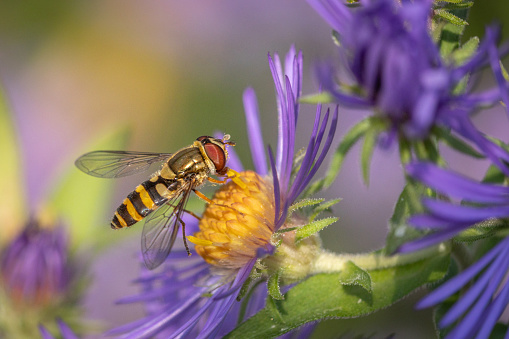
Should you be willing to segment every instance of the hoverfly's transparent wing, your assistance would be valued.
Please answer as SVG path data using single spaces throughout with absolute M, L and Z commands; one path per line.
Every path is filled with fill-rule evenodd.
M 175 195 L 172 199 L 148 216 L 143 228 L 141 242 L 142 252 L 145 264 L 148 269 L 153 269 L 162 264 L 169 254 L 175 241 L 182 218 L 183 213 L 193 187 L 194 187 L 194 178 L 184 184 Z
M 138 173 L 147 170 L 152 164 L 164 161 L 172 155 L 168 153 L 135 152 L 129 151 L 95 151 L 84 154 L 76 160 L 75 164 L 79 169 L 85 173 L 96 177 L 107 178 L 115 178 L 122 177 Z

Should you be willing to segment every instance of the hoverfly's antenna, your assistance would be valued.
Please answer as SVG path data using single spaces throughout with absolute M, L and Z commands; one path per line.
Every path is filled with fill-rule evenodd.
M 226 144 L 230 146 L 235 146 L 235 142 L 231 141 L 229 141 L 230 139 L 230 135 L 228 134 L 224 134 L 223 139 L 222 137 L 222 141 L 225 145 Z

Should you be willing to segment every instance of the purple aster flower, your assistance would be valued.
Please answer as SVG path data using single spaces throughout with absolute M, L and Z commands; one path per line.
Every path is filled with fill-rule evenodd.
M 407 165 L 407 172 L 411 176 L 445 196 L 461 200 L 462 204 L 441 200 L 425 199 L 423 203 L 428 213 L 411 217 L 409 221 L 416 228 L 433 230 L 431 234 L 401 246 L 400 251 L 404 252 L 415 251 L 434 244 L 451 239 L 456 235 L 474 225 L 489 220 L 509 217 L 509 187 L 474 181 L 452 171 L 440 168 L 432 163 L 415 163 Z M 475 263 L 437 288 L 418 304 L 419 309 L 439 304 L 456 293 L 462 291 L 461 297 L 440 321 L 440 327 L 447 327 L 457 322 L 447 338 L 487 338 L 509 302 L 509 285 L 505 278 L 509 270 L 509 240 L 507 236 Z
M 67 260 L 68 254 L 68 241 L 66 233 L 62 227 L 56 227 L 52 229 L 42 229 L 36 221 L 32 220 L 22 232 L 6 247 L 1 256 L 0 270 L 2 286 L 13 302 L 38 307 L 43 307 L 54 303 L 66 293 L 72 279 L 72 269 Z
M 241 304 L 236 300 L 256 264 L 270 268 L 283 264 L 271 254 L 283 252 L 287 246 L 295 246 L 291 232 L 285 232 L 277 246 L 273 238 L 280 229 L 302 225 L 303 220 L 288 216 L 290 206 L 304 190 L 322 163 L 334 137 L 338 112 L 334 112 L 328 131 L 327 127 L 330 117 L 329 110 L 323 116 L 320 105 L 317 110 L 310 140 L 300 166 L 296 169 L 294 165 L 295 139 L 302 79 L 302 55 L 292 48 L 285 58 L 284 71 L 277 54 L 272 58 L 269 54 L 269 63 L 275 84 L 278 109 L 279 134 L 276 155 L 269 149 L 268 154 L 268 163 L 260 127 L 256 96 L 252 89 L 247 89 L 244 94 L 244 103 L 249 137 L 255 171 L 245 170 L 234 152 L 230 152 L 229 166 L 240 173 L 216 192 L 213 198 L 214 204 L 208 205 L 199 223 L 199 231 L 187 238 L 195 244 L 196 255 L 188 259 L 185 252 L 174 252 L 166 262 L 163 272 L 157 273 L 144 271 L 138 281 L 142 287 L 142 292 L 137 296 L 126 298 L 121 302 L 145 302 L 149 313 L 147 317 L 108 332 L 112 334 L 122 334 L 120 338 L 145 338 L 159 335 L 166 338 L 181 337 L 211 338 L 228 333 L 236 324 L 263 307 L 263 300 L 267 295 L 266 286 L 258 285 L 247 294 L 252 296 Z M 287 260 L 299 261 L 300 271 L 288 270 L 288 274 L 280 278 L 283 285 L 290 284 L 307 277 L 310 259 L 293 256 Z M 300 246 L 318 246 L 312 238 L 302 241 Z M 192 227 L 193 221 L 186 218 L 186 227 Z
M 452 131 L 474 144 L 507 174 L 509 174 L 501 160 L 509 161 L 509 156 L 477 130 L 470 119 L 471 114 L 480 108 L 503 101 L 509 108 L 509 95 L 508 84 L 504 80 L 499 63 L 500 53 L 497 49 L 498 29 L 488 28 L 484 39 L 475 53 L 463 64 L 457 65 L 450 61 L 442 61 L 439 49 L 430 36 L 429 25 L 433 2 L 428 0 L 399 2 L 393 0 L 361 1 L 361 7 L 353 11 L 339 0 L 307 0 L 310 4 L 331 26 L 337 33 L 340 45 L 339 50 L 343 65 L 342 79 L 350 74 L 352 84 L 348 85 L 344 80 L 340 82 L 336 77 L 337 72 L 328 64 L 321 64 L 318 71 L 320 81 L 324 89 L 331 93 L 337 102 L 352 107 L 373 109 L 376 113 L 385 132 L 381 134 L 380 143 L 390 144 L 397 136 L 409 139 L 422 139 L 428 137 L 434 126 L 442 126 Z M 474 94 L 471 84 L 466 84 L 466 90 L 458 93 L 458 88 L 471 74 L 490 64 L 498 86 Z

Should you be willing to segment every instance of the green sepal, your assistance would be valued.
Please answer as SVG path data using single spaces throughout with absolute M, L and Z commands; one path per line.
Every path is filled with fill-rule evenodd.
M 487 238 L 495 234 L 502 228 L 507 228 L 507 224 L 504 220 L 496 219 L 490 219 L 477 224 L 468 228 L 460 233 L 453 239 L 460 242 L 472 242 Z
M 499 62 L 501 69 L 502 74 L 504 78 L 508 83 L 509 81 L 509 74 L 501 61 L 499 61 Z
M 472 147 L 461 139 L 455 136 L 448 130 L 446 128 L 435 126 L 432 132 L 438 137 L 440 141 L 457 151 L 466 155 L 479 159 L 484 158 L 484 156 L 478 152 Z
M 438 21 L 437 18 L 442 18 L 449 22 L 441 26 L 440 43 L 440 53 L 444 59 L 448 57 L 455 50 L 459 47 L 460 41 L 466 25 L 462 23 L 467 19 L 468 9 L 450 9 L 451 12 L 447 12 L 439 8 L 434 11 L 438 14 L 434 18 L 434 22 Z
M 372 292 L 371 277 L 369 273 L 365 270 L 361 268 L 351 261 L 348 261 L 345 265 L 344 269 L 339 273 L 339 280 L 340 284 L 345 285 L 356 285 L 361 287 L 370 293 Z
M 2 159 L 0 162 L 0 186 L 2 189 L 2 194 L 0 194 L 0 219 L 2 222 L 2 237 L 0 237 L 0 247 L 2 242 L 9 239 L 16 234 L 17 231 L 23 227 L 24 218 L 24 211 L 29 210 L 26 206 L 25 191 L 25 186 L 21 164 L 22 160 L 20 157 L 21 153 L 18 145 L 19 141 L 16 136 L 14 124 L 11 119 L 10 112 L 7 101 L 0 89 L 0 152 Z
M 289 207 L 289 215 L 290 215 L 295 211 L 302 208 L 310 206 L 317 205 L 321 203 L 326 199 L 323 198 L 308 198 L 297 201 Z
M 309 218 L 310 221 L 314 221 L 317 216 L 321 213 L 327 210 L 328 210 L 334 205 L 338 203 L 342 200 L 341 198 L 337 198 L 337 199 L 330 200 L 319 204 L 318 206 L 314 207 L 311 215 Z
M 323 104 L 328 103 L 332 103 L 334 102 L 334 98 L 330 93 L 326 92 L 321 92 L 319 93 L 302 96 L 299 100 L 299 102 L 309 104 L 314 104 L 314 105 L 322 103 Z
M 459 48 L 455 50 L 454 51 L 451 56 L 454 61 L 456 65 L 461 65 L 471 58 L 472 55 L 477 51 L 480 41 L 478 37 L 472 37 Z
M 464 0 L 441 0 L 441 2 L 452 4 L 459 4 L 463 3 Z
M 398 199 L 394 209 L 394 211 L 389 221 L 389 231 L 386 240 L 386 245 L 383 253 L 390 254 L 397 250 L 399 246 L 407 242 L 422 236 L 423 232 L 420 231 L 408 225 L 407 219 L 414 214 L 423 212 L 423 208 L 421 204 L 421 196 L 424 194 L 425 190 L 423 186 L 412 183 L 408 183 L 404 188 Z
M 340 40 L 341 40 L 339 32 L 333 30 L 331 35 L 332 37 L 333 42 L 336 46 L 341 47 L 341 43 Z
M 369 186 L 370 172 L 370 167 L 373 154 L 377 141 L 378 134 L 376 130 L 371 129 L 366 133 L 361 153 L 361 164 L 362 174 L 363 180 L 366 186 Z
M 69 159 L 69 167 L 61 177 L 62 178 L 51 193 L 45 207 L 45 212 L 67 223 L 72 229 L 71 245 L 76 246 L 88 242 L 98 246 L 107 245 L 114 239 L 120 238 L 121 234 L 128 234 L 128 232 L 112 232 L 109 223 L 115 207 L 112 201 L 116 180 L 103 179 L 90 176 L 78 170 L 74 165 L 74 159 Z M 130 134 L 129 129 L 124 127 L 109 133 L 92 145 L 85 148 L 82 153 L 97 150 L 115 150 L 124 149 Z
M 366 118 L 355 125 L 346 133 L 333 155 L 330 165 L 326 173 L 325 177 L 309 185 L 302 195 L 302 196 L 306 197 L 328 187 L 333 183 L 341 168 L 346 155 L 361 137 L 362 138 L 371 127 L 371 118 Z
M 434 11 L 435 15 L 436 15 L 457 26 L 463 26 L 468 25 L 468 22 L 455 15 L 448 11 L 444 9 L 438 9 Z
M 490 165 L 482 181 L 483 183 L 500 184 L 504 184 L 507 178 L 506 177 L 503 172 L 501 172 L 499 168 L 495 165 Z
M 331 318 L 350 318 L 364 316 L 391 305 L 404 297 L 422 285 L 430 283 L 442 278 L 445 274 L 449 265 L 449 254 L 435 255 L 409 264 L 389 268 L 370 271 L 372 289 L 371 293 L 359 285 L 343 285 L 338 282 L 340 278 L 340 273 L 320 274 L 312 276 L 291 288 L 284 296 L 285 300 L 276 300 L 271 297 L 267 298 L 266 307 L 250 318 L 228 334 L 225 338 L 275 338 L 308 322 Z
M 277 300 L 284 300 L 284 297 L 281 292 L 280 287 L 279 281 L 280 273 L 281 272 L 277 271 L 269 277 L 267 282 L 268 292 L 269 296 L 274 299 Z
M 340 218 L 334 217 L 330 217 L 311 222 L 301 227 L 296 230 L 295 238 L 295 242 L 297 243 L 306 238 L 320 231 L 326 227 L 337 221 Z

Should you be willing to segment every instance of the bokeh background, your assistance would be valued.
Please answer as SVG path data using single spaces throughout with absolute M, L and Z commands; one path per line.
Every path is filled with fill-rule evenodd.
M 273 84 L 267 62 L 267 52 L 285 54 L 292 43 L 305 54 L 304 93 L 311 93 L 317 90 L 312 63 L 335 56 L 329 28 L 305 1 L 286 0 L 224 1 L 116 0 L 98 1 L 29 0 L 21 2 L 0 1 L 0 80 L 11 109 L 23 156 L 28 191 L 28 209 L 35 209 L 62 173 L 81 154 L 90 150 L 93 141 L 115 129 L 129 127 L 130 137 L 127 149 L 160 152 L 172 152 L 191 143 L 198 136 L 224 130 L 237 142 L 236 150 L 247 168 L 251 166 L 242 102 L 242 91 L 252 85 L 258 96 L 265 141 L 274 145 L 276 138 L 276 107 Z M 383 246 L 389 216 L 404 182 L 396 150 L 376 152 L 373 162 L 370 185 L 366 187 L 361 180 L 358 148 L 354 148 L 336 182 L 324 195 L 328 198 L 340 197 L 344 200 L 333 211 L 341 220 L 323 232 L 324 246 L 328 249 L 353 253 L 374 250 Z M 105 251 L 100 253 L 92 268 L 93 279 L 84 301 L 87 318 L 99 321 L 110 327 L 138 318 L 144 312 L 140 306 L 114 306 L 115 299 L 137 292 L 132 282 L 140 268 L 137 258 L 141 228 L 134 228 L 124 234 Z M 315 338 L 336 338 L 343 334 L 347 338 L 358 334 L 380 338 L 396 332 L 396 338 L 429 338 L 434 336 L 429 311 L 413 311 L 413 305 L 424 293 L 418 292 L 404 301 L 366 318 L 347 320 L 331 320 L 323 322 L 315 333 Z M 472 11 L 465 37 L 484 34 L 484 25 L 507 18 L 504 0 L 477 1 Z M 503 111 L 495 108 L 476 121 L 481 128 L 506 141 L 508 124 Z M 118 180 L 111 204 L 111 212 L 143 177 Z M 299 128 L 298 147 L 305 147 L 315 107 L 304 106 Z M 341 110 L 338 135 L 342 135 L 366 112 Z M 468 174 L 479 177 L 486 165 L 479 162 L 468 167 Z M 104 232 L 109 232 L 110 215 L 104 215 Z M 489 84 L 491 77 L 479 78 L 480 85 Z M 509 26 L 505 24 L 502 37 L 509 38 Z M 450 161 L 460 163 L 463 159 L 450 155 Z

